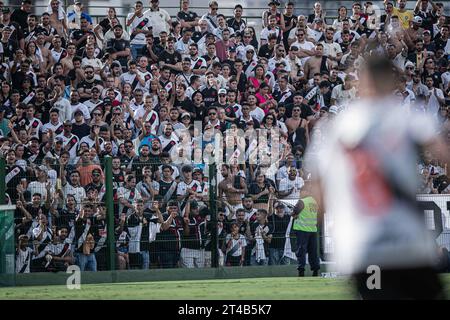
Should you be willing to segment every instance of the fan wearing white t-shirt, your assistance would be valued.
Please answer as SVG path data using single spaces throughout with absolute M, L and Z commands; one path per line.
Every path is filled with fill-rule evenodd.
M 289 173 L 288 177 L 281 180 L 279 186 L 279 195 L 281 199 L 291 200 L 295 200 L 295 204 L 300 198 L 300 191 L 304 184 L 304 180 L 297 175 L 297 170 L 294 166 L 289 169 Z

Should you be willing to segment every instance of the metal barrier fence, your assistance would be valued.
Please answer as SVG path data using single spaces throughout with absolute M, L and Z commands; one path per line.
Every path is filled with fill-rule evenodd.
M 65 271 L 68 266 L 75 264 L 85 271 L 168 269 L 175 268 L 216 268 L 242 266 L 277 265 L 296 265 L 297 242 L 290 210 L 299 198 L 292 197 L 284 198 L 279 194 L 273 203 L 255 193 L 248 192 L 253 201 L 242 201 L 242 205 L 231 205 L 218 199 L 218 184 L 222 179 L 214 164 L 196 171 L 189 188 L 196 190 L 192 197 L 182 198 L 186 188 L 182 166 L 167 164 L 177 170 L 161 170 L 163 163 L 140 162 L 136 161 L 124 165 L 106 157 L 100 164 L 100 172 L 97 167 L 77 166 L 75 162 L 67 165 L 51 163 L 47 160 L 42 164 L 30 165 L 25 174 L 15 177 L 9 176 L 11 166 L 6 166 L 6 175 L 0 178 L 4 183 L 11 202 L 16 205 L 13 222 L 7 213 L 2 212 L 0 224 L 0 236 L 5 237 L 8 230 L 14 230 L 14 240 L 16 251 L 14 271 L 18 273 L 35 272 Z M 435 233 L 438 245 L 450 248 L 450 197 L 446 195 L 418 195 L 418 202 L 424 212 L 428 227 Z M 317 252 L 322 263 L 329 261 L 334 249 L 330 234 L 333 227 L 333 218 L 325 213 L 318 221 L 317 240 Z M 7 265 L 11 266 L 11 250 L 2 239 L 0 254 L 0 273 L 6 273 Z M 266 209 L 269 213 L 268 217 L 263 217 L 257 213 L 257 209 Z M 142 209 L 136 207 L 142 197 Z M 81 186 L 77 187 L 77 181 L 81 177 Z M 198 176 L 199 172 L 205 175 L 204 179 Z M 20 160 L 15 165 L 24 165 Z M 255 182 L 247 181 L 248 186 Z
M 47 159 L 40 164 L 27 165 L 23 160 L 16 161 L 17 167 L 23 165 L 26 170 L 14 177 L 9 175 L 12 171 L 12 165 L 6 166 L 7 174 L 1 181 L 6 181 L 6 189 L 10 202 L 17 206 L 14 215 L 15 243 L 23 252 L 34 251 L 30 265 L 16 266 L 16 273 L 28 272 L 63 271 L 71 264 L 76 264 L 86 271 L 191 267 L 203 268 L 242 265 L 290 264 L 295 262 L 296 241 L 293 232 L 286 233 L 289 222 L 288 211 L 284 212 L 286 218 L 280 226 L 274 220 L 270 226 L 275 231 L 271 243 L 265 243 L 263 248 L 257 246 L 255 235 L 256 209 L 245 209 L 245 215 L 241 220 L 238 214 L 217 201 L 217 187 L 215 183 L 219 178 L 214 164 L 202 171 L 212 178 L 213 185 L 209 184 L 208 178 L 199 179 L 197 169 L 189 188 L 196 191 L 194 196 L 183 198 L 187 183 L 178 177 L 183 175 L 181 166 L 173 166 L 172 175 L 177 180 L 172 180 L 161 172 L 162 163 L 132 162 L 125 166 L 121 163 L 115 163 L 109 158 L 105 158 L 101 166 L 77 164 L 77 160 L 65 165 L 52 163 Z M 240 233 L 233 236 L 231 223 L 236 221 Z M 143 199 L 140 214 L 136 213 L 139 199 Z M 288 239 L 290 251 L 286 252 L 285 244 Z M 261 208 L 260 203 L 255 203 L 255 207 Z M 285 252 L 289 258 L 283 258 Z

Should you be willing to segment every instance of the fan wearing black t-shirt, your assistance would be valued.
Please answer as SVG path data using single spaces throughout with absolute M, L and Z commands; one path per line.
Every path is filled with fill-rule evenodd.
M 175 51 L 174 47 L 175 41 L 176 41 L 174 37 L 169 37 L 168 41 L 167 42 L 167 49 L 162 52 L 159 58 L 159 63 L 160 67 L 164 66 L 169 68 L 172 73 L 176 74 L 182 71 L 182 67 L 181 60 L 182 62 L 182 57 L 180 53 Z

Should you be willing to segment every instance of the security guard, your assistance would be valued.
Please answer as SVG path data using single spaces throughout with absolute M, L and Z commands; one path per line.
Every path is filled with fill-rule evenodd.
M 311 194 L 309 184 L 304 186 L 301 192 L 302 199 L 299 200 L 293 209 L 293 219 L 294 217 L 293 230 L 295 231 L 297 240 L 297 247 L 296 254 L 298 262 L 298 273 L 300 277 L 304 277 L 306 259 L 306 255 L 308 252 L 308 258 L 310 267 L 313 272 L 313 276 L 318 276 L 318 272 L 320 268 L 320 263 L 317 250 L 318 250 L 317 243 L 317 225 L 319 209 L 318 203 Z

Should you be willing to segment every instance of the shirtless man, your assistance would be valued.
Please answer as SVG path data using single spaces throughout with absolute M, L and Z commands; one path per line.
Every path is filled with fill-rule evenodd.
M 294 132 L 300 127 L 305 128 L 306 132 L 306 135 L 307 139 L 309 135 L 308 132 L 308 125 L 309 121 L 302 118 L 301 117 L 301 107 L 299 106 L 294 106 L 292 110 L 292 117 L 288 118 L 285 123 L 288 130 L 288 134 L 290 135 Z
M 44 61 L 44 67 L 47 71 L 51 69 L 54 63 L 54 60 L 51 53 L 49 49 L 45 46 L 46 42 L 45 40 L 46 38 L 45 34 L 41 32 L 37 34 L 37 37 L 36 42 L 37 46 L 41 52 L 42 57 Z
M 69 43 L 67 47 L 67 56 L 60 60 L 63 67 L 63 75 L 66 76 L 67 76 L 68 72 L 74 68 L 72 59 L 75 57 L 76 51 L 76 47 L 74 43 Z
M 310 79 L 314 77 L 312 76 L 317 73 L 321 73 L 322 71 L 327 71 L 332 69 L 332 64 L 330 60 L 328 58 L 323 55 L 323 45 L 319 43 L 319 44 L 316 45 L 315 50 L 315 55 L 307 59 L 304 66 L 304 72 L 306 79 Z M 322 64 L 324 59 L 325 61 L 326 70 L 323 68 Z
M 68 30 L 66 18 L 64 14 L 64 18 L 60 19 L 59 14 L 60 0 L 52 0 L 50 4 L 51 6 L 51 12 L 49 12 L 50 16 L 50 25 L 55 29 L 59 36 L 67 39 L 67 30 Z
M 232 172 L 228 164 L 222 164 L 221 173 L 224 178 L 224 180 L 220 182 L 218 187 L 219 189 L 219 199 L 224 199 L 227 203 L 231 205 L 234 212 L 237 208 L 242 202 L 242 195 L 247 193 L 247 188 L 244 177 L 239 177 L 239 189 L 235 187 L 237 187 L 237 181 L 236 177 Z

